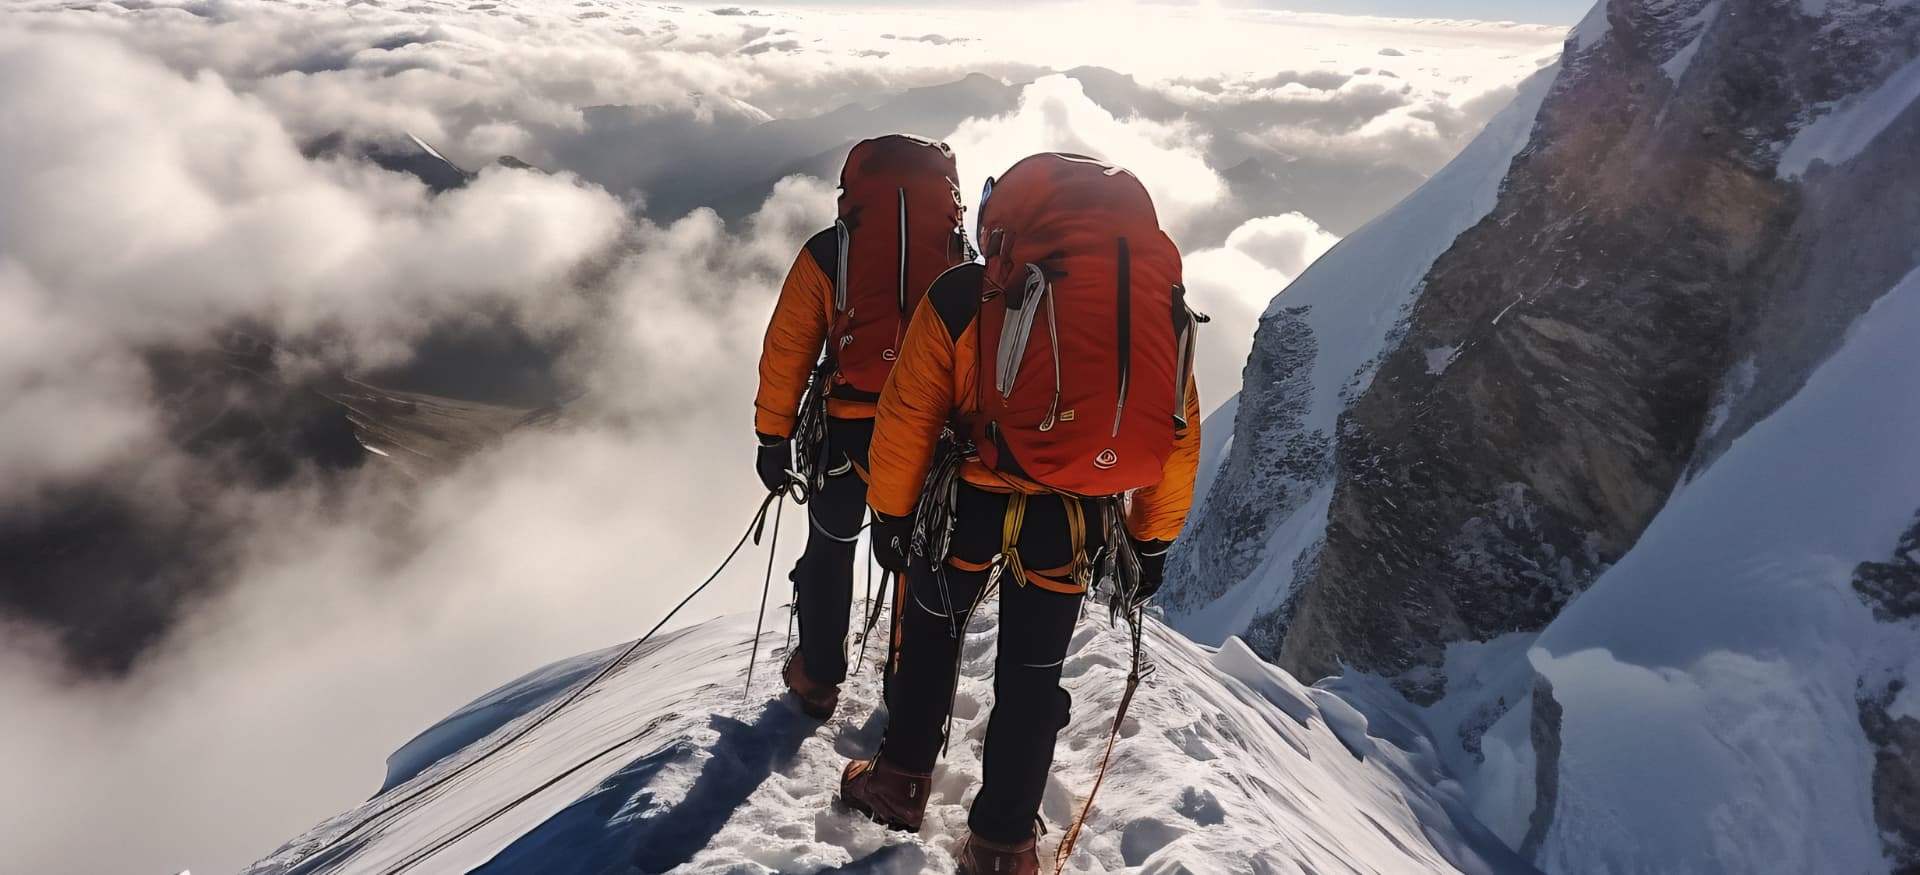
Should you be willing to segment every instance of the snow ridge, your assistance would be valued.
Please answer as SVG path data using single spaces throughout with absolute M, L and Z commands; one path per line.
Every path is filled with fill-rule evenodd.
M 643 647 L 586 695 L 487 761 L 473 765 L 383 823 L 338 846 L 331 844 L 386 800 L 460 769 L 495 738 L 514 731 L 616 653 L 604 651 L 544 668 L 469 705 L 395 754 L 396 762 L 443 756 L 359 808 L 328 821 L 248 869 L 246 875 L 452 871 L 594 873 L 617 869 L 685 873 L 948 872 L 977 776 L 991 694 L 990 673 L 998 630 L 988 610 L 977 620 L 965 646 L 950 755 L 936 773 L 926 825 L 919 837 L 889 832 L 834 803 L 839 769 L 847 757 L 871 755 L 885 716 L 872 714 L 879 687 L 871 663 L 849 680 L 839 715 L 824 726 L 802 718 L 770 679 L 743 697 L 740 686 L 753 623 L 737 615 L 677 631 Z M 1159 669 L 1136 697 L 1105 784 L 1068 872 L 1313 873 L 1425 872 L 1532 873 L 1472 818 L 1460 787 L 1443 780 L 1431 747 L 1408 733 L 1381 730 L 1407 749 L 1376 736 L 1367 719 L 1329 692 L 1306 688 L 1234 640 L 1213 652 L 1153 622 L 1146 648 Z M 1043 806 L 1049 853 L 1092 781 L 1127 669 L 1127 636 L 1091 611 L 1068 658 L 1065 683 L 1075 702 Z M 476 738 L 475 720 L 494 724 Z
M 1838 166 L 1860 154 L 1890 125 L 1920 99 L 1920 57 L 1901 66 L 1876 88 L 1849 101 L 1815 120 L 1800 131 L 1781 153 L 1777 173 L 1782 179 L 1797 179 L 1805 175 L 1815 162 Z

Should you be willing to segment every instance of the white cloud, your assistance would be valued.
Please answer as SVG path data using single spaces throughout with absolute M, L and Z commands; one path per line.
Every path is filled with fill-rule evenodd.
M 483 297 L 531 305 L 575 264 L 610 243 L 623 215 L 618 204 L 565 178 L 502 170 L 485 173 L 471 187 L 434 200 L 410 177 L 306 160 L 272 114 L 257 101 L 234 93 L 215 75 L 181 78 L 103 41 L 0 33 L 0 75 L 11 122 L 0 135 L 0 175 L 10 196 L 0 210 L 0 232 L 27 273 L 60 290 L 60 305 L 118 330 L 156 335 L 170 326 L 193 328 L 224 317 L 260 317 L 299 331 L 343 323 L 356 338 L 405 331 L 406 314 L 477 304 Z
M 68 679 L 10 632 L 0 660 L 0 695 L 22 714 L 0 741 L 0 769 L 36 792 L 0 805 L 0 841 L 13 865 L 48 871 L 233 868 L 375 786 L 382 757 L 439 714 L 533 664 L 635 634 L 731 543 L 758 491 L 748 468 L 752 354 L 776 284 L 800 241 L 831 215 L 831 188 L 816 179 L 787 180 L 748 227 L 730 230 L 705 211 L 668 226 L 628 223 L 614 199 L 564 178 L 497 168 L 438 198 L 410 179 L 350 164 L 305 161 L 273 114 L 213 76 L 180 77 L 100 40 L 0 35 L 0 70 L 37 72 L 0 81 L 0 107 L 19 122 L 0 134 L 0 215 L 9 256 L 0 260 L 1 473 L 13 488 L 145 468 L 162 476 L 126 484 L 160 513 L 170 492 L 211 493 L 234 555 L 213 569 L 225 582 L 123 681 Z M 139 356 L 148 344 L 197 343 L 236 318 L 259 321 L 288 339 L 311 334 L 342 364 L 402 357 L 429 323 L 504 307 L 531 327 L 588 333 L 574 366 L 588 392 L 562 431 L 529 431 L 413 494 L 386 468 L 366 468 L 340 493 L 300 483 L 266 492 L 212 481 L 165 441 Z M 696 613 L 747 606 L 757 578 L 743 564 Z M 618 240 L 630 249 L 584 295 L 573 282 Z M 782 553 L 797 552 L 801 519 L 789 518 Z M 86 839 L 104 821 L 116 841 Z
M 1059 151 L 1082 154 L 1123 166 L 1138 176 L 1150 191 L 1163 226 L 1178 241 L 1187 219 L 1225 196 L 1225 184 L 1203 157 L 1204 142 L 1186 124 L 1156 122 L 1138 118 L 1120 119 L 1088 98 L 1079 80 L 1056 75 L 1039 79 L 1026 87 L 1015 112 L 995 118 L 969 120 L 947 137 L 959 163 L 963 193 L 980 192 L 986 177 L 1002 173 L 1018 160 L 1036 152 Z
M 615 300 L 606 342 L 588 349 L 579 365 L 594 393 L 588 400 L 606 410 L 671 417 L 717 416 L 743 434 L 749 425 L 762 333 L 775 289 L 793 263 L 799 242 L 832 222 L 835 189 L 829 183 L 808 177 L 790 177 L 779 184 L 742 233 L 732 233 L 711 211 L 700 210 L 665 227 L 646 224 L 636 234 L 636 249 L 618 268 L 613 281 L 621 291 Z M 714 407 L 720 398 L 735 399 L 732 406 Z
M 1231 233 L 1225 246 L 1189 254 L 1183 263 L 1192 306 L 1208 314 L 1213 320 L 1202 328 L 1195 366 L 1203 403 L 1209 412 L 1239 390 L 1241 371 L 1251 347 L 1254 330 L 1269 301 L 1339 240 L 1302 215 L 1293 213 L 1252 219 Z
M 326 356 L 346 365 L 399 361 L 433 317 L 503 307 L 533 326 L 568 323 L 569 297 L 557 294 L 576 267 L 611 244 L 623 220 L 622 208 L 605 194 L 557 177 L 510 170 L 488 170 L 467 188 L 435 199 L 410 178 L 355 166 L 306 161 L 271 113 L 208 73 L 185 79 L 100 39 L 0 33 L 0 100 L 10 119 L 0 134 L 0 240 L 6 240 L 4 332 L 24 338 L 0 358 L 0 384 L 12 399 L 1 409 L 9 458 L 28 452 L 27 462 L 3 465 L 18 493 L 32 491 L 35 475 L 65 476 L 82 460 L 106 461 L 151 429 L 137 400 L 144 392 L 131 352 L 153 344 L 203 343 L 208 331 L 244 321 L 268 324 L 289 338 L 326 335 Z
M 750 458 L 747 439 L 729 440 L 702 418 L 643 434 L 595 428 L 519 439 L 405 503 L 372 483 L 341 513 L 292 495 L 255 497 L 261 528 L 247 537 L 248 554 L 233 574 L 247 582 L 195 615 L 130 677 L 114 684 L 59 680 L 22 653 L 0 651 L 0 690 L 15 717 L 0 738 L 0 766 L 17 786 L 34 788 L 0 803 L 0 841 L 21 871 L 231 870 L 370 792 L 380 781 L 382 759 L 419 729 L 488 688 L 548 660 L 636 635 L 722 554 L 753 507 L 751 474 L 727 462 Z M 760 567 L 754 553 L 689 613 L 691 620 L 751 605 Z M 801 518 L 790 512 L 781 539 L 787 562 L 798 548 Z M 734 477 L 684 462 L 689 446 L 698 446 Z M 105 827 L 113 842 L 92 840 Z
M 1245 253 L 1263 266 L 1295 278 L 1340 239 L 1324 231 L 1308 217 L 1296 212 L 1250 220 L 1229 235 L 1225 248 Z
M 586 10 L 556 0 L 496 0 L 477 12 L 466 4 L 421 2 L 396 9 L 308 0 L 257 6 L 123 8 L 110 2 L 79 11 L 54 0 L 25 0 L 35 27 L 110 34 L 179 69 L 217 71 L 242 93 L 255 94 L 301 139 L 342 130 L 378 135 L 405 129 L 428 138 L 457 158 L 488 160 L 505 149 L 544 166 L 558 166 L 566 132 L 584 133 L 586 106 L 635 106 L 673 114 L 805 117 L 981 71 L 1025 81 L 1038 69 L 1101 65 L 1130 73 L 1149 86 L 1196 79 L 1230 83 L 1215 110 L 1255 101 L 1331 100 L 1337 117 L 1380 105 L 1353 90 L 1406 88 L 1406 105 L 1424 115 L 1516 82 L 1559 49 L 1565 29 L 1525 25 L 1364 18 L 1200 6 L 1059 3 L 954 10 L 916 9 L 910 21 L 879 10 L 772 8 L 757 16 L 723 16 L 698 7 L 602 6 Z M 1321 98 L 1256 88 L 1279 68 L 1346 75 L 1380 66 L 1390 60 L 1394 78 L 1375 77 Z M 1322 152 L 1365 145 L 1364 136 L 1291 140 L 1282 128 L 1273 142 Z M 1428 172 L 1434 150 L 1459 147 L 1446 131 L 1419 158 Z M 769 41 L 795 43 L 795 51 L 740 52 Z M 1383 60 L 1377 50 L 1389 42 L 1409 55 Z M 1135 26 L 1151 15 L 1154 27 Z
M 750 471 L 751 357 L 777 281 L 806 230 L 823 223 L 830 203 L 824 182 L 796 179 L 783 186 L 749 227 L 734 233 L 703 212 L 666 227 L 634 228 L 635 250 L 612 272 L 592 358 L 579 362 L 591 392 L 557 430 L 527 430 L 415 492 L 384 468 L 365 468 L 343 497 L 319 489 L 231 490 L 219 499 L 239 521 L 221 595 L 191 614 L 129 677 L 117 682 L 73 682 L 50 671 L 42 654 L 0 647 L 0 696 L 35 719 L 12 722 L 0 744 L 0 769 L 36 792 L 0 804 L 0 837 L 12 865 L 48 871 L 116 871 L 155 867 L 229 870 L 366 794 L 380 780 L 380 760 L 413 732 L 490 686 L 548 660 L 629 637 L 651 622 L 726 551 L 755 505 L 759 488 Z M 763 554 L 753 553 L 690 612 L 692 620 L 753 605 Z M 781 569 L 798 553 L 805 520 L 789 507 L 781 542 Z M 114 843 L 86 841 L 102 820 L 113 825 Z M 78 809 L 92 812 L 85 827 L 71 818 Z

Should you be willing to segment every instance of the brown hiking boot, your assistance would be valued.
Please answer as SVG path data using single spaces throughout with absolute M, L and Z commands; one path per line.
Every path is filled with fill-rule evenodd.
M 1030 837 L 1021 843 L 1011 845 L 989 841 L 969 832 L 956 854 L 956 870 L 959 875 L 1038 875 L 1040 869 L 1036 840 Z
M 839 695 L 839 686 L 819 683 L 811 679 L 805 672 L 800 652 L 796 649 L 787 664 L 783 675 L 786 686 L 799 700 L 802 712 L 814 719 L 824 721 L 831 718 L 837 706 Z
M 916 832 L 921 828 L 930 790 L 931 773 L 916 773 L 903 770 L 877 756 L 874 760 L 850 762 L 844 770 L 841 786 L 841 799 L 851 808 L 892 829 Z

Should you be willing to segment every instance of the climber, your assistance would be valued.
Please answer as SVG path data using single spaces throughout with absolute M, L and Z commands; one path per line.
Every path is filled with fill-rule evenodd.
M 981 787 L 971 809 L 968 834 L 956 855 L 962 873 L 1033 873 L 1038 867 L 1034 828 L 1058 733 L 1067 723 L 1070 697 L 1060 686 L 1064 657 L 1096 568 L 1121 569 L 1124 609 L 1136 610 L 1160 585 L 1167 550 L 1183 525 L 1192 500 L 1199 449 L 1198 401 L 1191 371 L 1196 315 L 1185 305 L 1179 252 L 1160 228 L 1147 192 L 1130 172 L 1079 156 L 1047 152 L 1011 167 L 980 205 L 977 238 L 986 258 L 943 273 L 912 317 L 903 351 L 879 401 L 868 459 L 874 552 L 881 565 L 905 575 L 907 592 L 895 610 L 903 627 L 888 695 L 889 721 L 877 757 L 848 763 L 840 790 L 846 805 L 896 829 L 918 830 L 951 711 L 962 635 L 972 614 L 997 585 L 1000 617 L 992 712 L 986 732 Z
M 852 599 L 853 561 L 865 511 L 865 468 L 875 403 L 900 348 L 906 322 L 933 279 L 950 267 L 975 257 L 965 235 L 954 155 L 944 143 L 898 134 L 866 140 L 852 147 L 841 175 L 837 223 L 807 240 L 786 277 L 765 335 L 756 401 L 757 473 L 767 489 L 804 491 L 811 521 L 808 545 L 792 572 L 800 641 L 785 665 L 784 680 L 809 716 L 823 721 L 833 714 L 846 669 L 845 645 Z M 823 406 L 810 421 L 803 399 Z M 811 421 L 816 427 L 796 439 L 796 429 Z

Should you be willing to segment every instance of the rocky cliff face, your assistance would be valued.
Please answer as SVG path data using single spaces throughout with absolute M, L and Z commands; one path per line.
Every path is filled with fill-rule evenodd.
M 1423 278 L 1459 235 L 1491 213 L 1511 161 L 1524 144 L 1557 70 L 1546 68 L 1522 85 L 1517 97 L 1459 157 L 1391 211 L 1346 238 L 1279 296 L 1262 317 L 1243 376 L 1242 395 L 1220 409 L 1232 412 L 1230 452 L 1215 472 L 1206 502 L 1177 544 L 1166 604 L 1185 632 L 1206 641 L 1244 634 L 1265 653 L 1277 652 L 1293 586 L 1316 556 L 1334 486 L 1334 443 L 1338 419 L 1366 386 L 1385 351 L 1399 343 Z M 1227 429 L 1218 414 L 1206 433 L 1216 436 Z
M 1739 433 L 1787 399 L 1863 310 L 1913 266 L 1920 174 L 1906 165 L 1920 140 L 1920 112 L 1900 111 L 1873 137 L 1814 160 L 1795 138 L 1900 79 L 1920 50 L 1920 4 L 1757 0 L 1616 0 L 1601 7 L 1570 39 L 1563 69 L 1540 108 L 1527 144 L 1511 162 L 1491 213 L 1456 238 L 1418 282 L 1379 362 L 1346 383 L 1331 465 L 1332 493 L 1317 543 L 1283 568 L 1259 562 L 1276 507 L 1300 506 L 1291 485 L 1264 503 L 1234 500 L 1217 487 L 1196 528 L 1239 531 L 1231 549 L 1177 563 L 1176 610 L 1201 610 L 1177 593 L 1222 593 L 1256 570 L 1288 594 L 1235 627 L 1303 677 L 1332 673 L 1345 664 L 1402 678 L 1403 688 L 1427 698 L 1441 693 L 1431 673 L 1447 643 L 1540 628 L 1633 543 L 1690 468 L 1708 464 Z M 1317 339 L 1271 313 L 1255 349 L 1241 412 L 1223 483 L 1297 480 L 1299 454 L 1273 450 L 1302 438 L 1289 424 L 1292 393 L 1267 391 L 1301 380 Z
M 1438 662 L 1445 642 L 1540 628 L 1635 541 L 1699 451 L 1719 446 L 1789 395 L 1850 322 L 1912 266 L 1911 231 L 1911 217 L 1889 230 L 1881 222 L 1919 207 L 1920 174 L 1879 163 L 1914 154 L 1910 130 L 1883 137 L 1865 160 L 1826 170 L 1817 185 L 1778 177 L 1779 151 L 1823 107 L 1874 87 L 1915 56 L 1920 8 L 1858 4 L 1815 17 L 1799 4 L 1616 2 L 1607 11 L 1611 31 L 1584 51 L 1576 45 L 1560 82 L 1541 110 L 1533 142 L 1513 163 L 1499 207 L 1434 265 L 1404 339 L 1342 421 L 1337 487 L 1319 563 L 1301 589 L 1281 659 L 1306 675 L 1333 671 L 1339 660 L 1395 675 Z M 1717 395 L 1743 415 L 1712 423 Z

